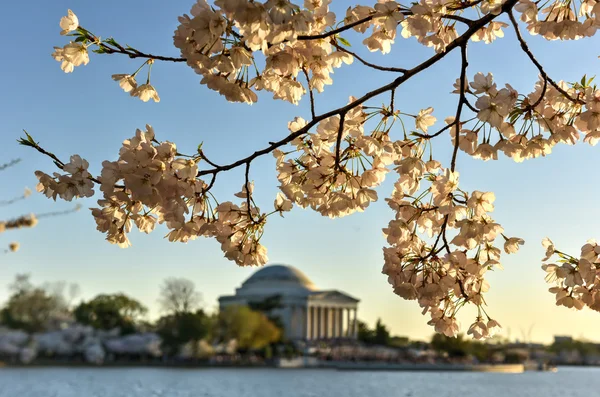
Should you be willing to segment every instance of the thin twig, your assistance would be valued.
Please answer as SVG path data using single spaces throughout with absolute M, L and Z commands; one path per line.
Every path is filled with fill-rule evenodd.
M 425 139 L 431 139 L 436 137 L 442 134 L 442 133 L 456 124 L 456 120 L 448 124 L 435 133 L 433 134 L 423 134 L 415 132 L 413 132 L 413 135 Z
M 179 62 L 186 62 L 188 59 L 181 57 L 170 57 L 164 56 L 145 53 L 132 48 L 127 49 L 117 44 L 114 48 L 104 43 L 100 42 L 99 38 L 92 34 L 86 31 L 85 36 L 87 39 L 93 42 L 96 42 L 99 47 L 103 49 L 105 53 L 110 54 L 114 54 L 116 53 L 126 55 L 130 58 L 144 58 L 164 61 Z
M 2 171 L 19 163 L 22 160 L 19 158 L 15 159 L 14 159 L 7 163 L 0 165 L 0 171 Z
M 206 161 L 208 164 L 214 167 L 220 167 L 217 164 L 209 160 L 204 153 L 204 151 L 200 149 L 199 152 L 199 154 L 202 160 Z
M 563 89 L 552 79 L 548 76 L 543 67 L 537 60 L 529 48 L 526 42 L 523 38 L 521 34 L 519 29 L 518 24 L 510 8 L 507 13 L 515 31 L 518 40 L 520 44 L 522 49 L 530 59 L 532 63 L 536 66 L 542 76 L 543 79 L 548 81 L 551 85 L 565 97 L 572 102 L 576 104 L 581 104 L 585 103 L 581 99 L 572 97 Z M 536 104 L 541 102 L 541 97 Z
M 297 40 L 312 40 L 323 39 L 340 33 L 359 25 L 372 20 L 374 16 L 374 14 L 371 15 L 341 27 L 321 34 L 315 35 L 301 35 L 297 36 Z
M 315 101 L 314 96 L 310 82 L 310 79 L 307 71 L 305 67 L 303 67 L 302 70 L 306 78 L 307 82 L 307 86 L 309 93 L 310 104 L 311 116 L 314 119 L 316 117 L 315 108 Z
M 340 113 L 340 118 L 337 135 L 336 142 L 336 147 L 335 166 L 334 164 L 335 169 L 337 169 L 341 171 L 340 161 L 341 143 L 341 139 L 343 134 L 343 130 L 345 119 L 346 114 L 345 112 L 341 114 Z
M 355 53 L 348 50 L 342 47 L 335 42 L 332 42 L 333 46 L 339 51 L 344 52 L 354 57 L 364 65 L 377 70 L 384 71 L 402 73 L 406 73 L 407 69 L 401 68 L 381 66 L 376 64 L 371 63 L 365 60 L 359 56 Z
M 467 49 L 467 41 L 461 47 L 461 71 L 460 78 L 459 101 L 456 113 L 454 122 L 456 123 L 456 130 L 454 146 L 451 163 L 451 171 L 454 172 L 456 165 L 456 161 L 459 145 L 460 135 L 459 131 L 460 127 L 460 119 L 462 111 L 463 105 L 468 101 L 465 94 L 466 76 L 466 71 L 468 66 Z
M 248 216 L 252 223 L 255 223 L 255 221 L 251 211 L 251 199 L 250 184 L 249 177 L 250 167 L 250 163 L 249 161 L 246 165 L 245 178 L 245 186 L 246 194 L 247 210 Z
M 26 199 L 27 197 L 24 193 L 23 195 L 7 200 L 0 200 L 0 206 L 7 206 L 19 201 Z
M 39 219 L 42 218 L 51 217 L 69 214 L 72 213 L 79 211 L 81 209 L 81 205 L 77 204 L 73 209 L 68 210 L 51 212 L 43 213 L 35 215 L 35 217 Z

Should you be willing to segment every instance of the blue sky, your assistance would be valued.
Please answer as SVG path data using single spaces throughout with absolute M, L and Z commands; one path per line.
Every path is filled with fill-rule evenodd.
M 35 187 L 34 170 L 53 171 L 52 162 L 15 143 L 22 129 L 27 129 L 43 146 L 65 160 L 74 152 L 89 160 L 92 172 L 98 174 L 102 160 L 114 159 L 122 142 L 147 123 L 155 128 L 158 138 L 174 141 L 182 152 L 193 152 L 201 140 L 207 153 L 216 163 L 229 163 L 287 134 L 287 122 L 296 116 L 310 117 L 306 102 L 297 107 L 262 94 L 257 105 L 229 104 L 224 98 L 200 85 L 200 77 L 183 64 L 156 63 L 151 78 L 161 97 L 161 103 L 144 103 L 123 93 L 109 75 L 132 72 L 143 62 L 116 55 L 91 55 L 91 63 L 65 75 L 50 55 L 53 47 L 67 44 L 57 23 L 69 7 L 78 15 L 81 25 L 102 37 L 111 37 L 147 52 L 175 56 L 179 55 L 171 40 L 179 15 L 189 12 L 192 1 L 86 2 L 55 0 L 51 2 L 2 2 L 0 9 L 6 17 L 0 29 L 5 56 L 0 66 L 0 163 L 19 156 L 24 161 L 1 175 L 1 200 L 20 194 L 24 186 Z M 505 270 L 490 276 L 489 313 L 503 324 L 507 336 L 521 339 L 530 327 L 533 340 L 549 341 L 554 334 L 567 334 L 597 340 L 600 315 L 588 310 L 576 312 L 556 307 L 543 279 L 541 238 L 548 236 L 563 250 L 576 254 L 586 239 L 599 236 L 597 149 L 582 143 L 574 147 L 558 146 L 550 156 L 517 164 L 508 159 L 484 163 L 459 154 L 458 168 L 464 190 L 494 191 L 497 197 L 494 218 L 504 226 L 507 235 L 522 237 L 527 241 L 520 254 L 504 258 Z M 157 316 L 156 299 L 162 279 L 172 276 L 192 278 L 203 293 L 207 309 L 215 306 L 218 295 L 230 293 L 256 269 L 240 268 L 223 258 L 217 241 L 200 239 L 186 245 L 167 243 L 163 227 L 148 236 L 135 232 L 130 235 L 133 246 L 125 251 L 105 242 L 87 209 L 74 215 L 44 220 L 35 228 L 0 235 L 0 246 L 15 240 L 23 244 L 20 253 L 1 257 L 0 284 L 8 284 L 16 273 L 30 272 L 36 282 L 63 280 L 79 283 L 84 299 L 101 292 L 125 291 L 148 305 Z M 283 219 L 271 216 L 263 240 L 272 263 L 287 263 L 300 268 L 321 288 L 337 288 L 360 298 L 359 317 L 371 323 L 381 316 L 395 333 L 425 340 L 432 333 L 417 305 L 394 296 L 381 272 L 383 239 L 381 230 L 393 215 L 382 200 L 363 213 L 334 221 L 312 212 L 296 208 Z M 456 97 L 448 94 L 459 72 L 459 53 L 453 53 L 396 91 L 396 106 L 409 114 L 432 105 L 439 121 L 454 113 Z M 519 90 L 531 90 L 538 74 L 520 49 L 511 30 L 506 29 L 506 37 L 489 46 L 479 43 L 470 44 L 469 78 L 479 71 L 493 73 L 499 85 L 508 82 Z M 571 42 L 549 42 L 525 34 L 534 52 L 554 80 L 579 80 L 583 74 L 594 75 L 600 64 L 597 38 Z M 318 114 L 345 103 L 350 95 L 359 96 L 389 81 L 392 75 L 382 72 L 374 73 L 357 64 L 335 71 L 334 84 L 316 99 Z M 408 68 L 433 54 L 412 40 L 399 39 L 391 54 L 383 56 L 364 52 L 355 36 L 349 35 L 353 48 L 374 62 Z M 251 174 L 256 184 L 256 201 L 264 208 L 270 207 L 278 189 L 272 156 L 266 156 L 253 163 Z M 0 207 L 0 217 L 7 218 L 30 212 L 46 212 L 71 208 L 73 203 L 53 202 L 37 194 L 12 207 Z M 222 200 L 230 200 L 244 180 L 240 169 L 221 176 L 213 191 Z M 441 136 L 435 144 L 434 155 L 447 164 L 449 157 L 449 137 Z M 378 192 L 381 199 L 392 191 L 392 174 Z M 81 200 L 84 208 L 95 206 L 95 199 Z M 6 299 L 6 290 L 0 287 L 0 300 Z M 347 3 L 338 1 L 335 8 L 345 8 Z

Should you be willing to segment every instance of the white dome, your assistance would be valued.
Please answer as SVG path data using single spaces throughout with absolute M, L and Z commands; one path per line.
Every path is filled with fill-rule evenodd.
M 238 295 L 252 295 L 258 293 L 287 294 L 304 294 L 315 290 L 315 286 L 309 278 L 299 270 L 291 266 L 285 265 L 270 265 L 259 270 L 247 279 L 237 291 Z

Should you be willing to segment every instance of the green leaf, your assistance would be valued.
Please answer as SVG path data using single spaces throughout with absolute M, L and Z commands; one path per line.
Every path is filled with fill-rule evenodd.
M 338 35 L 338 39 L 341 44 L 348 47 L 352 47 L 351 46 L 350 42 L 342 37 L 339 37 Z
M 203 152 L 202 151 L 203 142 L 202 142 L 198 145 L 197 150 L 197 152 L 199 153 Z
M 37 143 L 33 140 L 33 139 L 31 135 L 25 130 L 23 130 L 27 137 L 29 142 L 35 144 Z
M 99 48 L 92 50 L 94 53 L 102 54 L 107 52 L 105 50 L 103 47 L 99 47 Z
M 17 140 L 18 143 L 25 146 L 35 147 L 38 145 L 37 144 L 33 139 L 31 135 L 25 130 L 23 130 L 27 138 L 21 138 Z
M 82 36 L 80 36 L 76 38 L 75 41 L 76 42 L 85 42 L 87 40 L 86 37 Z
M 118 43 L 112 38 L 107 38 L 109 39 L 105 39 L 104 42 L 111 45 L 116 46 L 118 46 Z
M 586 75 L 584 75 L 581 80 L 580 83 L 583 86 L 587 85 L 586 84 Z

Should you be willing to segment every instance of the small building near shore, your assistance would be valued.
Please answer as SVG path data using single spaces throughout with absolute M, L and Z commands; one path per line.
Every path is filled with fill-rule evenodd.
M 278 264 L 267 266 L 257 271 L 237 288 L 234 295 L 219 297 L 219 305 L 221 310 L 232 305 L 247 305 L 251 303 L 263 302 L 268 299 L 278 297 L 280 307 L 274 310 L 270 315 L 279 317 L 284 328 L 284 336 L 291 340 L 303 340 L 307 341 L 339 339 L 343 338 L 356 339 L 357 335 L 357 308 L 359 300 L 342 291 L 331 289 L 322 290 L 317 288 L 310 279 L 299 270 L 291 266 Z

